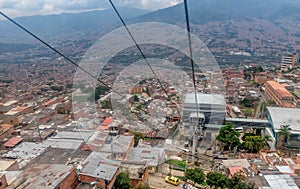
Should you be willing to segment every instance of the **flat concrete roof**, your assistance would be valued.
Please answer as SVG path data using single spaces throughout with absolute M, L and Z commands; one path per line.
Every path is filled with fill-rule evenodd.
M 271 122 L 275 130 L 279 130 L 281 125 L 289 125 L 292 130 L 296 131 L 300 131 L 300 108 L 291 108 L 273 107 L 267 107 L 267 110 L 270 116 Z
M 17 161 L 15 160 L 0 160 L 0 171 L 5 171 L 7 169 Z
M 238 122 L 253 123 L 263 123 L 268 124 L 269 122 L 268 120 L 264 119 L 257 119 L 241 118 L 236 118 L 226 117 L 226 121 Z
M 223 165 L 226 167 L 239 166 L 245 168 L 251 167 L 250 166 L 249 162 L 245 159 L 231 159 L 229 160 L 222 160 Z
M 47 138 L 43 143 L 47 146 L 49 146 L 53 148 L 71 149 L 75 150 L 79 148 L 83 143 L 84 142 L 83 140 L 71 139 L 52 138 Z
M 198 104 L 204 104 L 221 105 L 226 105 L 225 98 L 223 95 L 215 94 L 207 94 L 199 93 L 198 92 L 197 97 Z M 184 103 L 187 104 L 194 104 L 195 102 L 195 94 L 193 93 L 187 93 L 185 97 L 185 99 Z

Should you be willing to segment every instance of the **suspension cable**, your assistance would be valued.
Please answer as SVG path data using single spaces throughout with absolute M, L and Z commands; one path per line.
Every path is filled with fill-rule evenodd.
M 55 48 L 53 47 L 49 44 L 33 33 L 31 32 L 23 26 L 18 23 L 8 16 L 2 12 L 0 12 L 1 15 L 18 27 L 40 42 L 56 53 L 58 54 L 66 60 L 71 64 L 72 64 L 87 74 L 94 79 L 95 79 L 107 88 L 107 89 L 112 90 L 112 88 L 107 84 L 102 81 L 97 77 L 95 76 L 75 62 L 61 52 Z M 123 96 L 117 92 L 116 93 L 121 96 Z
M 145 55 L 140 46 L 135 39 L 131 32 L 127 26 L 126 22 L 124 20 L 116 7 L 112 1 L 113 0 L 109 0 L 110 3 L 115 12 L 125 28 L 130 37 L 134 43 L 135 45 L 142 57 L 145 61 L 147 65 L 150 69 L 153 74 L 161 87 L 166 95 L 167 95 L 169 99 L 171 97 L 168 94 L 168 93 L 162 84 L 160 80 L 155 72 L 152 67 Z M 177 113 L 180 115 L 181 115 L 178 109 L 176 108 Z

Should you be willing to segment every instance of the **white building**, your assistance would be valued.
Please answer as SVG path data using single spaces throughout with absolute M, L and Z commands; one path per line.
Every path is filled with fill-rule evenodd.
M 290 53 L 283 55 L 281 63 L 281 70 L 285 71 L 289 69 L 291 69 L 295 67 L 295 64 L 299 63 L 299 55 L 295 53 Z
M 199 113 L 203 113 L 205 117 L 205 123 L 208 124 L 223 124 L 225 119 L 226 113 L 226 105 L 225 98 L 223 95 L 213 94 L 197 94 L 197 98 Z M 189 123 L 189 118 L 191 114 L 192 113 L 197 112 L 195 97 L 195 93 L 188 93 L 185 98 L 183 110 L 183 125 L 188 127 Z

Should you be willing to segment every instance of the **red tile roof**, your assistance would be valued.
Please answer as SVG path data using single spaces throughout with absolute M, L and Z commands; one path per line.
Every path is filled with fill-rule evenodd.
M 231 176 L 232 176 L 237 173 L 242 172 L 244 173 L 243 168 L 244 167 L 239 166 L 235 166 L 233 167 L 229 167 L 229 171 Z
M 5 147 L 13 147 L 20 143 L 23 139 L 22 137 L 14 137 L 12 138 L 6 142 L 4 144 Z
M 111 123 L 112 123 L 113 119 L 114 118 L 107 118 L 103 121 L 102 125 L 105 126 Z
M 293 98 L 294 96 L 286 89 L 284 85 L 280 85 L 282 84 L 275 82 L 277 81 L 267 81 L 268 84 L 273 88 L 280 98 L 287 97 L 289 97 Z

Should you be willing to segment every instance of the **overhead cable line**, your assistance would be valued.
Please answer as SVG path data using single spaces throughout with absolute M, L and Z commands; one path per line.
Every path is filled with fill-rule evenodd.
M 187 0 L 184 0 L 185 17 L 186 21 L 186 25 L 188 40 L 189 46 L 190 58 L 192 73 L 192 77 L 193 81 L 194 93 L 196 106 L 197 122 L 197 126 L 196 124 L 194 129 L 193 144 L 193 154 L 195 154 L 196 140 L 196 127 L 199 127 L 200 122 L 199 121 L 199 108 L 197 96 L 197 89 L 195 76 L 195 72 L 192 48 L 191 34 L 190 27 L 189 15 L 188 4 Z M 200 135 L 201 133 L 201 126 L 200 129 Z
M 135 45 L 142 57 L 145 61 L 148 66 L 155 77 L 157 81 L 167 96 L 170 97 L 168 94 L 168 93 L 162 84 L 160 80 L 155 72 L 152 67 L 145 55 L 140 46 L 135 39 L 131 32 L 127 26 L 127 25 L 122 17 L 120 13 L 112 1 L 113 0 L 109 0 L 110 3 L 115 12 L 125 28 L 130 37 L 134 43 Z M 181 115 L 178 109 L 176 108 L 177 113 L 180 115 Z
M 33 33 L 31 32 L 27 29 L 18 23 L 8 16 L 2 12 L 0 12 L 1 15 L 18 27 L 40 42 L 56 53 L 58 54 L 70 63 L 72 64 L 87 74 L 94 79 L 95 79 L 100 83 L 106 87 L 107 89 L 112 90 L 113 90 L 109 85 L 100 80 L 100 79 L 92 74 L 84 68 L 80 66 L 80 65 L 76 63 L 68 57 L 55 48 L 53 47 L 49 44 Z M 117 92 L 116 92 L 118 95 L 123 96 Z

